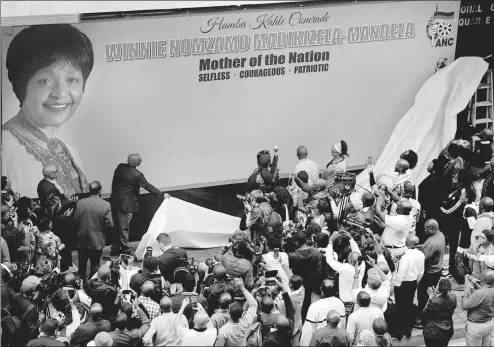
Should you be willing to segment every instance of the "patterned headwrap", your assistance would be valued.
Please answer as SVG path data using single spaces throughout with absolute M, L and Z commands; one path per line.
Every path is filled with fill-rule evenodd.
M 341 154 L 342 150 L 342 147 L 341 142 L 342 141 L 338 142 L 335 144 L 334 144 L 332 148 L 338 153 Z
M 259 166 L 264 166 L 270 163 L 271 162 L 271 158 L 270 153 L 268 150 L 261 150 L 257 155 L 257 161 Z

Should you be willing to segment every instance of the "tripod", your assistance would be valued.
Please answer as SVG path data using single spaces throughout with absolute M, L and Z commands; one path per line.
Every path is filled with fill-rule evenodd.
M 352 189 L 347 189 L 348 186 L 345 186 L 345 188 L 339 200 L 339 208 L 338 219 L 337 221 L 339 225 L 346 217 L 347 213 L 346 207 L 349 201 L 350 201 L 350 197 L 352 193 Z

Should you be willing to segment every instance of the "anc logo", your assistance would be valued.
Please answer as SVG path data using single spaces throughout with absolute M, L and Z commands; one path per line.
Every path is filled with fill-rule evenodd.
M 454 12 L 442 12 L 438 11 L 438 7 L 436 3 L 436 7 L 431 18 L 429 20 L 426 26 L 426 32 L 428 37 L 431 41 L 431 47 L 441 47 L 452 46 L 454 42 L 452 35 L 454 27 Z

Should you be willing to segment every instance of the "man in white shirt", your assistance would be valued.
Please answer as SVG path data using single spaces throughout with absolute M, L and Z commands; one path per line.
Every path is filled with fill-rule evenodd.
M 183 301 L 180 309 L 174 322 L 174 326 L 177 333 L 182 339 L 182 346 L 213 346 L 217 336 L 217 332 L 210 320 L 208 315 L 200 303 L 196 303 L 197 312 L 194 317 L 194 327 L 191 329 L 182 326 L 180 316 L 182 316 L 185 309 L 190 302 L 190 298 L 186 297 Z
M 313 335 L 317 329 L 323 328 L 326 324 L 328 313 L 332 310 L 338 312 L 341 318 L 339 325 L 340 328 L 344 328 L 346 313 L 344 304 L 339 298 L 335 297 L 336 291 L 336 286 L 333 280 L 325 279 L 321 285 L 321 290 L 322 298 L 310 305 L 302 331 L 300 342 L 299 346 L 309 346 Z
M 163 297 L 160 302 L 160 304 L 162 315 L 152 319 L 150 328 L 143 338 L 144 346 L 182 346 L 182 338 L 177 333 L 175 326 L 175 319 L 177 315 L 173 313 L 172 306 L 172 300 L 168 297 Z M 188 323 L 186 318 L 183 314 L 179 317 L 180 323 L 184 328 L 188 328 Z M 155 335 L 155 340 L 153 344 L 153 338 Z
M 368 263 L 371 267 L 367 272 L 368 277 L 366 286 L 363 290 L 369 294 L 371 298 L 371 306 L 379 308 L 383 313 L 387 310 L 387 303 L 390 296 L 390 281 L 386 275 L 376 264 L 375 260 L 369 257 L 368 258 Z M 354 300 L 356 300 L 358 294 L 362 289 L 358 285 L 358 283 L 355 279 L 353 289 Z
M 350 336 L 353 346 L 360 342 L 360 335 L 363 330 L 373 330 L 373 323 L 375 319 L 380 318 L 384 318 L 383 311 L 375 307 L 370 306 L 371 302 L 371 298 L 368 292 L 362 291 L 357 295 L 357 301 L 359 308 L 350 315 L 348 319 L 347 329 L 346 329 Z
M 475 246 L 477 244 L 477 240 L 484 230 L 491 230 L 493 226 L 494 212 L 493 214 L 494 206 L 494 200 L 488 197 L 485 197 L 481 199 L 479 207 L 479 216 L 476 222 L 471 235 L 471 246 Z
M 333 244 L 340 234 L 334 231 L 329 240 L 329 243 L 326 249 L 326 260 L 329 266 L 335 271 L 339 273 L 339 297 L 344 302 L 354 302 L 354 296 L 352 292 L 355 272 L 355 266 L 359 261 L 361 254 L 359 247 L 348 232 L 342 232 L 343 235 L 350 239 L 351 252 L 348 256 L 348 263 L 341 263 L 333 256 Z M 359 267 L 358 284 L 361 288 L 362 281 L 365 274 L 365 263 L 361 261 Z
M 294 169 L 293 175 L 297 175 L 301 171 L 306 171 L 309 177 L 308 185 L 312 185 L 319 177 L 320 168 L 315 162 L 307 158 L 308 154 L 307 148 L 305 146 L 301 146 L 297 148 L 297 156 L 299 160 L 297 164 Z M 293 184 L 297 184 L 294 181 Z
M 382 220 L 384 221 L 386 226 L 382 236 L 382 240 L 386 248 L 388 248 L 393 258 L 393 262 L 397 265 L 401 256 L 406 252 L 406 241 L 408 236 L 412 230 L 414 219 L 411 215 L 412 207 L 411 203 L 405 199 L 399 200 L 397 207 L 397 215 L 393 216 L 385 215 L 382 211 L 381 206 L 382 202 L 382 198 L 378 198 L 376 204 L 375 214 Z
M 419 244 L 419 239 L 415 236 L 410 236 L 407 242 L 408 248 L 400 259 L 397 272 L 394 283 L 394 289 L 397 314 L 401 329 L 398 333 L 398 339 L 402 339 L 403 333 L 408 339 L 411 334 L 415 320 L 413 313 L 414 309 L 413 303 L 418 282 L 420 281 L 424 273 L 425 261 L 425 255 L 415 247 Z

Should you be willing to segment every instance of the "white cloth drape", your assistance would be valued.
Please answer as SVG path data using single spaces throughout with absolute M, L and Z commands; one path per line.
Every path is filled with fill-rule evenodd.
M 413 171 L 411 180 L 417 185 L 428 175 L 427 170 L 428 163 L 438 156 L 440 152 L 454 137 L 456 130 L 456 117 L 467 105 L 488 68 L 488 64 L 481 57 L 461 57 L 429 78 L 416 95 L 415 103 L 397 124 L 390 137 L 374 168 L 375 175 L 386 174 L 392 174 L 396 162 L 399 158 L 400 154 L 409 149 L 415 150 L 419 159 L 417 166 Z M 366 168 L 357 178 L 357 184 L 369 189 L 369 177 L 368 172 Z M 361 193 L 363 189 L 357 186 Z
M 147 232 L 143 237 L 136 251 L 137 260 L 143 260 L 147 245 L 153 247 L 153 255 L 157 256 L 161 254 L 156 238 L 160 233 L 167 233 L 170 235 L 173 245 L 186 248 L 198 248 L 203 249 L 223 246 L 227 244 L 228 240 L 239 227 L 240 223 L 240 218 L 234 217 L 205 208 L 175 198 L 165 199 L 155 214 L 151 222 Z

